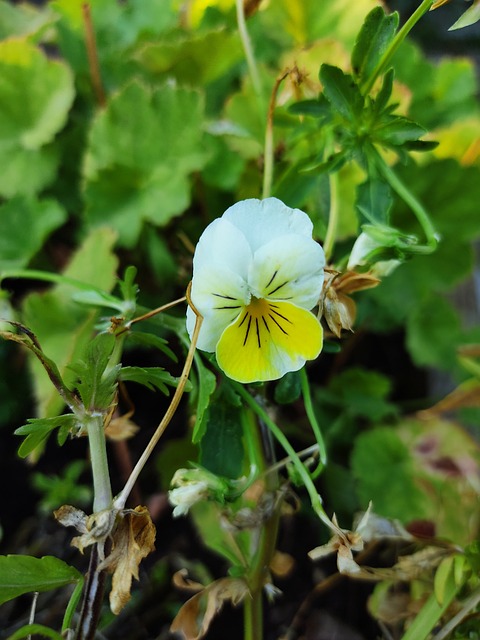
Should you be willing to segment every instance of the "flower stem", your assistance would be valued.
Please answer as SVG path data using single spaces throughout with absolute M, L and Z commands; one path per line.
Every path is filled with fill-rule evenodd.
M 250 39 L 246 25 L 243 0 L 236 0 L 236 10 L 238 30 L 243 47 L 253 87 L 258 98 L 262 99 L 262 90 L 260 78 Z
M 329 175 L 330 195 L 330 205 L 328 223 L 326 234 L 323 247 L 327 264 L 331 257 L 335 243 L 339 218 L 338 195 L 338 173 L 332 173 Z
M 236 391 L 245 401 L 268 427 L 273 435 L 289 456 L 299 475 L 300 476 L 309 495 L 313 509 L 322 521 L 331 529 L 337 530 L 323 508 L 321 499 L 317 491 L 308 471 L 284 434 L 268 414 L 244 388 L 239 383 L 234 383 L 234 387 Z
M 314 412 L 308 379 L 305 369 L 304 367 L 300 372 L 301 386 L 305 410 L 317 442 L 320 460 L 320 469 L 321 471 L 326 464 L 327 460 L 327 453 L 322 433 Z
M 407 35 L 415 25 L 421 18 L 431 7 L 433 0 L 423 0 L 419 6 L 406 22 L 396 35 L 385 52 L 370 76 L 365 82 L 362 88 L 362 93 L 367 96 L 372 89 L 376 80 L 386 69 L 390 63 L 394 55 Z
M 392 188 L 404 201 L 410 208 L 416 217 L 426 237 L 427 245 L 412 246 L 409 250 L 413 253 L 428 254 L 435 250 L 438 244 L 439 237 L 433 225 L 427 212 L 421 203 L 399 178 L 390 166 L 378 154 L 377 159 L 379 168 L 385 178 Z
M 192 335 L 190 347 L 185 362 L 179 381 L 171 402 L 165 414 L 150 441 L 135 466 L 123 489 L 114 500 L 114 507 L 119 510 L 123 509 L 137 479 L 163 433 L 173 417 L 182 397 L 188 378 L 192 364 L 198 337 L 203 318 L 200 314 L 197 314 L 194 330 Z

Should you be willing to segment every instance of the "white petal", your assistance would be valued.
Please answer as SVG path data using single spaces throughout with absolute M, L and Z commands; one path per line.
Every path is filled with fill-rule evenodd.
M 222 219 L 227 220 L 237 227 L 244 235 L 248 241 L 253 251 L 276 237 L 288 234 L 298 234 L 312 238 L 313 225 L 308 215 L 299 209 L 292 209 L 276 198 L 268 198 L 263 200 L 249 199 L 236 203 L 223 214 Z
M 249 272 L 249 283 L 252 293 L 256 297 L 272 300 L 284 300 L 306 309 L 310 310 L 317 304 L 322 288 L 324 276 L 323 268 L 325 261 L 323 250 L 320 245 L 311 238 L 293 234 L 278 237 L 259 248 L 255 253 Z
M 196 247 L 193 263 L 195 277 L 197 270 L 209 266 L 214 266 L 218 269 L 229 269 L 246 279 L 248 268 L 252 258 L 252 252 L 242 231 L 230 222 L 221 218 L 213 221 L 202 234 Z
M 352 270 L 357 266 L 361 266 L 367 264 L 367 259 L 370 254 L 381 246 L 378 242 L 364 232 L 362 232 L 356 240 L 352 248 L 347 266 L 347 270 Z
M 245 305 L 250 302 L 250 295 L 247 283 L 241 276 L 227 268 L 216 268 L 212 266 L 196 269 L 192 280 L 191 297 L 193 303 L 203 317 L 203 321 L 197 344 L 198 348 L 205 351 L 213 352 L 224 329 L 236 319 Z M 187 314 L 187 329 L 191 338 L 195 322 L 195 315 L 189 307 Z

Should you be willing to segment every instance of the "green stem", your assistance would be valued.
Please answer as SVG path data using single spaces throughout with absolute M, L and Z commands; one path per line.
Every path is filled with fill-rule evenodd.
M 303 396 L 305 410 L 317 442 L 320 460 L 319 467 L 321 471 L 327 462 L 327 454 L 322 432 L 315 415 L 310 390 L 308 378 L 304 367 L 300 373 L 302 394 Z
M 260 78 L 250 39 L 246 25 L 244 10 L 243 0 L 236 0 L 236 10 L 238 30 L 243 47 L 250 75 L 255 92 L 258 98 L 262 100 L 262 90 Z
M 262 592 L 251 593 L 251 597 L 246 597 L 244 601 L 244 640 L 261 640 L 263 636 L 263 611 Z
M 338 173 L 332 173 L 329 175 L 330 195 L 330 205 L 328 225 L 323 247 L 326 261 L 329 261 L 333 252 L 336 237 L 339 218 L 338 193 Z
M 438 244 L 439 237 L 433 225 L 427 212 L 423 206 L 398 177 L 391 167 L 378 155 L 377 157 L 379 170 L 382 172 L 385 178 L 392 188 L 404 201 L 410 208 L 415 215 L 426 237 L 427 245 L 413 246 L 410 248 L 410 252 L 415 253 L 427 254 L 435 250 Z
M 252 537 L 258 535 L 258 539 L 255 551 L 249 564 L 247 578 L 251 596 L 246 598 L 244 606 L 244 640 L 260 640 L 263 636 L 263 588 L 268 578 L 268 569 L 275 550 L 278 530 L 279 518 L 278 508 L 274 507 L 273 514 L 267 520 L 263 521 L 251 533 Z M 265 492 L 275 495 L 279 487 L 278 473 L 265 474 L 269 464 L 265 455 L 265 446 L 260 434 L 261 424 L 260 429 L 252 411 L 248 413 L 244 420 L 244 434 L 251 465 L 254 465 L 263 476 L 263 482 L 265 486 Z
M 233 383 L 236 391 L 254 411 L 260 419 L 264 421 L 276 439 L 288 455 L 300 476 L 309 495 L 313 509 L 323 522 L 330 528 L 334 528 L 333 524 L 323 508 L 321 499 L 310 476 L 308 471 L 289 442 L 287 438 L 267 413 L 243 387 L 241 384 Z
M 370 76 L 365 82 L 362 88 L 362 93 L 367 96 L 372 89 L 376 80 L 386 69 L 390 63 L 394 55 L 404 40 L 407 35 L 424 14 L 429 10 L 433 3 L 433 0 L 423 0 L 416 10 L 405 23 L 401 29 L 399 30 Z
M 90 416 L 87 422 L 87 432 L 89 440 L 89 444 L 94 490 L 94 495 L 93 512 L 97 513 L 111 507 L 112 501 L 112 497 L 106 447 L 106 441 L 104 427 L 104 415 L 100 414 Z

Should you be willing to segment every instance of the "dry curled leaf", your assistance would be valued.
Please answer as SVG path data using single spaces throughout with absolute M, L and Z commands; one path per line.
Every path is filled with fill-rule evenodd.
M 244 580 L 239 578 L 221 578 L 208 585 L 186 602 L 181 608 L 171 625 L 171 631 L 181 633 L 186 640 L 200 640 L 206 633 L 215 615 L 219 613 L 226 601 L 230 601 L 235 606 L 249 594 L 248 586 Z
M 146 507 L 138 506 L 134 510 L 123 512 L 120 517 L 113 535 L 112 550 L 108 557 L 99 565 L 99 570 L 107 570 L 113 574 L 112 581 L 112 588 L 110 594 L 110 607 L 113 614 L 118 614 L 130 599 L 130 594 L 132 578 L 138 579 L 138 567 L 142 559 L 154 550 L 154 546 L 156 531 Z

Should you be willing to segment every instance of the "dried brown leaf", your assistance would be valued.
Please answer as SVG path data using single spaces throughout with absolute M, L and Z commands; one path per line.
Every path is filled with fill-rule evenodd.
M 230 601 L 235 606 L 248 595 L 249 591 L 245 580 L 238 578 L 222 578 L 212 583 L 187 601 L 182 607 L 173 621 L 171 627 L 171 631 L 181 633 L 186 640 L 200 640 L 206 633 L 214 617 L 222 608 L 226 601 Z
M 105 436 L 111 440 L 118 441 L 128 439 L 135 435 L 139 429 L 138 425 L 130 419 L 132 412 L 128 412 L 127 414 L 111 419 L 105 429 Z
M 132 578 L 138 579 L 138 567 L 142 559 L 154 550 L 154 546 L 156 531 L 146 507 L 137 506 L 134 511 L 127 511 L 122 514 L 113 535 L 112 551 L 109 555 L 99 566 L 99 570 L 107 570 L 113 574 L 112 581 L 112 588 L 110 594 L 110 607 L 113 614 L 118 614 L 130 599 L 130 594 Z

